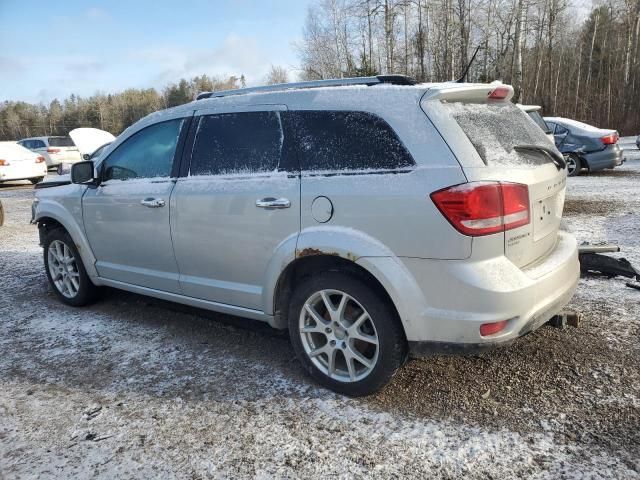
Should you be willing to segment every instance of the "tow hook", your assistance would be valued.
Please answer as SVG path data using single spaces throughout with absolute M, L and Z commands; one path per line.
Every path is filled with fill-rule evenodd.
M 579 327 L 582 322 L 583 314 L 573 311 L 564 311 L 552 317 L 548 322 L 550 326 L 561 329 L 564 329 L 568 326 Z

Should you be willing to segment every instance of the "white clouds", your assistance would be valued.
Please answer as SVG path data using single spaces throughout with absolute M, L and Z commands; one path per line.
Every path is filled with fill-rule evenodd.
M 104 10 L 100 8 L 94 7 L 86 11 L 84 14 L 85 17 L 91 20 L 100 20 L 102 21 L 110 18 L 110 15 Z
M 270 57 L 255 37 L 230 34 L 225 38 L 220 46 L 213 48 L 203 48 L 191 49 L 170 47 L 166 48 L 158 47 L 150 49 L 138 50 L 130 54 L 130 60 L 138 62 L 146 63 L 157 72 L 153 81 L 156 85 L 163 85 L 170 82 L 174 82 L 181 78 L 188 78 L 205 73 L 214 76 L 227 76 L 244 74 L 250 84 L 258 84 L 262 82 L 269 69 L 271 64 L 280 64 L 279 59 Z

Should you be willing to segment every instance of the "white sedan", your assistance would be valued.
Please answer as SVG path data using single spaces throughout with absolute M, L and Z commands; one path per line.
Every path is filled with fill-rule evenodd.
M 47 167 L 44 157 L 33 152 L 13 142 L 0 142 L 0 182 L 16 180 L 28 180 L 35 184 L 41 181 L 47 175 Z

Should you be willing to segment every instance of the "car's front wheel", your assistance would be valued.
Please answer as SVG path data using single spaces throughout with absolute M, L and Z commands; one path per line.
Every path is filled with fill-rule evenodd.
M 98 289 L 91 281 L 87 274 L 75 244 L 67 232 L 61 229 L 53 229 L 46 237 L 44 247 L 44 260 L 47 277 L 57 297 L 63 302 L 69 305 L 76 306 L 86 305 L 95 300 Z
M 574 154 L 570 154 L 566 159 L 567 169 L 567 176 L 578 176 L 582 168 L 582 163 L 580 157 Z
M 333 271 L 318 274 L 301 283 L 293 294 L 289 312 L 289 332 L 294 349 L 304 368 L 321 384 L 339 393 L 354 396 L 368 395 L 378 390 L 388 382 L 405 360 L 407 345 L 403 330 L 395 312 L 379 292 L 371 288 L 357 276 Z

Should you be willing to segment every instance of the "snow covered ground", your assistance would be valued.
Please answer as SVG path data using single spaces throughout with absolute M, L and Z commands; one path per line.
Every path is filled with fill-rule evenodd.
M 546 326 L 508 348 L 472 357 L 437 357 L 410 362 L 381 393 L 365 399 L 346 399 L 315 386 L 300 370 L 286 336 L 261 325 L 109 289 L 100 302 L 90 308 L 72 309 L 57 302 L 46 283 L 36 228 L 28 224 L 33 189 L 0 188 L 7 218 L 0 236 L 0 478 L 202 478 L 239 477 L 270 478 L 378 477 L 447 478 L 640 478 L 640 292 L 624 287 L 624 279 L 583 278 L 571 307 L 585 314 L 580 328 L 556 329 Z M 626 166 L 609 172 L 569 179 L 566 225 L 581 240 L 618 242 L 627 258 L 640 267 L 640 152 L 634 150 Z

